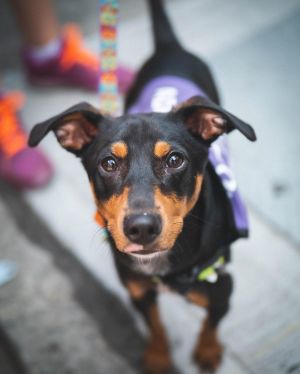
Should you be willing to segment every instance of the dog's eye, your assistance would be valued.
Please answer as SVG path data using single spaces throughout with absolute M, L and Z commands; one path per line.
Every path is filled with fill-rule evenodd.
M 104 170 L 108 172 L 112 172 L 116 171 L 116 170 L 118 166 L 117 161 L 112 157 L 106 157 L 106 158 L 102 160 L 101 165 Z
M 181 154 L 177 152 L 172 152 L 168 157 L 166 163 L 169 168 L 178 168 L 183 164 L 184 160 L 184 156 Z

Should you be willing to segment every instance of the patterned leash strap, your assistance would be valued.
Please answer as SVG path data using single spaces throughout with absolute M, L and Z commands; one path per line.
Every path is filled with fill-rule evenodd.
M 119 5 L 117 0 L 99 0 L 100 2 L 100 59 L 100 75 L 99 84 L 100 110 L 104 113 L 114 115 L 118 114 L 119 110 L 118 82 L 117 73 L 117 28 Z

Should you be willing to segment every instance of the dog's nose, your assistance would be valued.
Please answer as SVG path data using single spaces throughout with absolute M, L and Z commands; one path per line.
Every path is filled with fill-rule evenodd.
M 145 214 L 134 214 L 126 216 L 124 222 L 124 230 L 125 234 L 131 242 L 143 245 L 149 244 L 160 234 L 161 230 L 161 219 L 159 215 L 153 214 L 143 213 Z

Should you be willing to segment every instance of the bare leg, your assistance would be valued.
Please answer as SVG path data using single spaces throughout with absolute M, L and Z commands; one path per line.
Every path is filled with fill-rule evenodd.
M 52 2 L 51 0 L 11 0 L 12 5 L 16 16 L 19 27 L 24 39 L 24 42 L 32 46 L 41 46 L 56 38 L 59 34 L 59 28 L 58 23 Z

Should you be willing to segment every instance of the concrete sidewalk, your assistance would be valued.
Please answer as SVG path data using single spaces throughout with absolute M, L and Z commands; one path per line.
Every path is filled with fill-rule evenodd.
M 184 2 L 176 0 L 168 2 L 171 15 L 185 45 L 210 60 L 225 95 L 226 106 L 253 124 L 258 130 L 260 142 L 254 146 L 235 134 L 230 135 L 237 174 L 242 183 L 242 191 L 254 208 L 251 212 L 251 240 L 237 242 L 233 250 L 233 270 L 236 285 L 231 312 L 222 325 L 221 336 L 226 348 L 225 360 L 219 372 L 224 374 L 253 373 L 291 374 L 300 373 L 300 298 L 297 286 L 300 281 L 300 250 L 291 242 L 299 240 L 299 189 L 296 188 L 299 172 L 293 173 L 299 151 L 297 133 L 293 124 L 298 112 L 286 108 L 276 111 L 279 102 L 289 89 L 294 93 L 298 83 L 286 69 L 280 69 L 270 63 L 278 60 L 277 52 L 284 48 L 288 54 L 289 40 L 295 42 L 300 5 L 298 1 L 283 2 L 278 0 L 255 1 L 233 0 L 228 2 L 191 0 Z M 42 145 L 53 162 L 56 172 L 55 179 L 47 188 L 19 196 L 0 186 L 0 191 L 5 198 L 7 207 L 1 209 L 2 219 L 12 214 L 19 227 L 10 236 L 26 235 L 28 252 L 51 264 L 51 256 L 55 260 L 51 267 L 54 273 L 59 269 L 65 271 L 75 269 L 67 281 L 68 298 L 80 283 L 88 284 L 76 299 L 76 310 L 87 319 L 91 335 L 98 331 L 94 340 L 103 339 L 109 352 L 133 372 L 138 368 L 144 340 L 145 329 L 131 307 L 126 292 L 120 284 L 113 266 L 109 248 L 93 221 L 94 206 L 85 174 L 78 160 L 60 148 L 52 135 Z M 203 313 L 196 308 L 185 303 L 179 296 L 166 294 L 160 300 L 164 322 L 167 328 L 174 359 L 181 374 L 192 374 L 197 372 L 189 359 Z M 86 100 L 98 106 L 98 96 L 73 90 L 55 89 L 35 89 L 28 87 L 19 70 L 9 70 L 4 78 L 8 86 L 22 88 L 27 92 L 28 101 L 24 111 L 24 117 L 29 128 L 35 123 L 61 111 L 79 101 Z M 120 26 L 120 54 L 131 66 L 138 66 L 151 49 L 149 23 L 143 1 L 127 0 L 123 20 Z M 0 256 L 10 256 L 10 246 L 16 242 L 8 240 L 6 230 L 0 232 L 0 242 L 6 238 L 6 247 L 0 246 Z M 0 297 L 10 297 L 19 279 L 6 288 L 0 289 Z M 87 41 L 92 48 L 97 48 L 97 34 L 88 36 Z M 294 49 L 290 72 L 295 71 L 299 55 Z M 259 60 L 264 68 L 262 76 L 257 73 L 255 63 Z M 271 193 L 279 186 L 289 186 L 280 195 Z M 83 295 L 94 300 L 100 295 L 97 305 L 84 299 Z M 38 255 L 44 248 L 52 254 Z M 76 272 L 84 274 L 77 281 Z M 7 225 L 15 226 L 10 217 Z M 284 132 L 282 124 L 285 118 L 290 118 L 284 125 Z
M 0 324 L 13 345 L 28 373 L 33 374 L 73 373 L 78 374 L 87 373 L 91 374 L 108 373 L 134 373 L 135 371 L 124 359 L 111 349 L 93 320 L 76 300 L 74 296 L 74 285 L 70 281 L 67 274 L 62 273 L 53 260 L 52 256 L 28 240 L 18 227 L 11 214 L 0 199 L 0 224 L 1 228 L 0 243 L 0 259 L 8 259 L 16 263 L 18 271 L 16 278 L 0 288 Z M 1 373 L 6 374 L 2 368 Z M 26 219 L 31 219 L 27 215 Z

